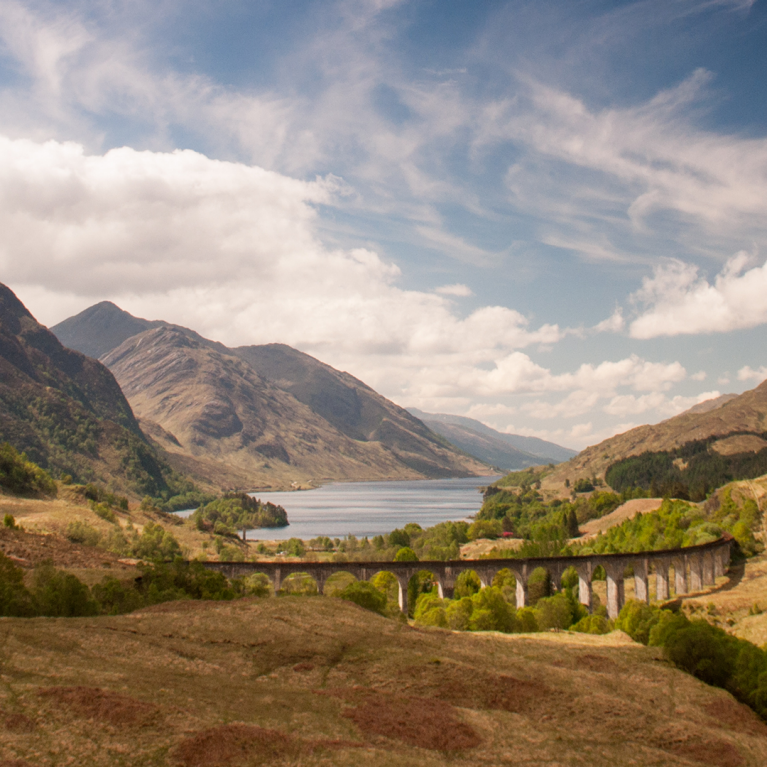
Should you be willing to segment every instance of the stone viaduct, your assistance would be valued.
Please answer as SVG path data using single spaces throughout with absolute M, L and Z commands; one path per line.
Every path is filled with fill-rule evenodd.
M 650 601 L 650 576 L 654 574 L 657 600 L 662 601 L 670 598 L 670 569 L 674 572 L 674 593 L 679 596 L 715 584 L 715 578 L 724 575 L 729 565 L 732 536 L 726 535 L 715 541 L 691 547 L 668 550 L 568 557 L 400 562 L 287 562 L 283 561 L 235 562 L 205 562 L 206 568 L 218 571 L 231 578 L 262 572 L 271 579 L 275 592 L 279 591 L 283 580 L 293 573 L 306 573 L 314 579 L 321 595 L 328 577 L 337 572 L 349 573 L 359 580 L 368 580 L 380 572 L 392 572 L 399 584 L 399 604 L 403 612 L 407 613 L 408 582 L 420 571 L 430 571 L 438 585 L 440 597 L 452 597 L 457 577 L 463 571 L 475 571 L 483 587 L 490 585 L 498 571 L 509 569 L 516 578 L 516 605 L 518 609 L 528 604 L 528 579 L 535 569 L 542 568 L 549 572 L 554 589 L 561 590 L 561 577 L 571 566 L 576 570 L 579 580 L 579 601 L 592 611 L 592 578 L 597 567 L 601 566 L 606 573 L 607 609 L 610 618 L 617 617 L 624 603 L 624 580 L 629 567 L 633 573 L 636 599 Z

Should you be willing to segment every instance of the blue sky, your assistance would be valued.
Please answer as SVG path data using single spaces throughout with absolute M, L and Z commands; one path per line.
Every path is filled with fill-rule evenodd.
M 767 377 L 764 326 L 767 321 L 767 13 L 763 2 L 673 0 L 633 2 L 501 2 L 368 0 L 252 2 L 0 2 L 0 277 L 49 325 L 105 298 L 138 315 L 178 322 L 231 345 L 283 341 L 356 375 L 402 405 L 473 416 L 501 430 L 541 436 L 577 449 L 640 423 L 659 421 L 719 392 L 744 391 Z

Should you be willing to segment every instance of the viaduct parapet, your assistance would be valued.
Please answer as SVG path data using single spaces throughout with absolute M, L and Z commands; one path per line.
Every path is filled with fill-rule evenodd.
M 204 562 L 206 568 L 221 572 L 230 579 L 260 572 L 270 577 L 276 594 L 285 578 L 296 573 L 306 573 L 315 580 L 319 593 L 323 593 L 326 580 L 335 573 L 343 572 L 351 574 L 359 580 L 368 580 L 380 572 L 392 572 L 399 584 L 399 606 L 407 614 L 408 583 L 413 576 L 422 571 L 431 572 L 438 586 L 440 598 L 452 597 L 458 574 L 473 570 L 478 576 L 483 588 L 490 585 L 498 571 L 509 569 L 516 578 L 516 609 L 528 605 L 528 582 L 531 575 L 539 567 L 549 572 L 554 589 L 560 590 L 562 575 L 571 567 L 575 568 L 579 579 L 579 601 L 591 611 L 593 603 L 592 579 L 596 568 L 602 566 L 606 575 L 608 616 L 612 619 L 617 617 L 625 601 L 624 584 L 627 571 L 633 574 L 636 599 L 650 602 L 650 577 L 654 574 L 657 600 L 662 601 L 670 598 L 670 573 L 673 569 L 675 595 L 683 595 L 715 584 L 715 578 L 724 575 L 729 565 L 733 537 L 726 535 L 715 541 L 691 547 L 667 550 L 568 557 L 400 562 L 286 562 L 282 561 L 236 562 Z

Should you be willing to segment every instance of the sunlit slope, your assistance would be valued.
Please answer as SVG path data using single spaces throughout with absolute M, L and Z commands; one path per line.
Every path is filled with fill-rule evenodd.
M 104 357 L 145 427 L 182 469 L 224 487 L 238 485 L 250 490 L 258 487 L 302 485 L 330 480 L 413 479 L 429 476 L 454 476 L 481 472 L 483 468 L 478 462 L 458 461 L 447 451 L 429 461 L 424 454 L 420 463 L 403 460 L 400 453 L 373 436 L 367 440 L 350 438 L 291 394 L 257 373 L 252 366 L 226 349 L 179 327 L 163 326 L 130 338 Z
M 565 463 L 559 465 L 542 480 L 543 491 L 563 493 L 566 479 L 572 484 L 579 478 L 603 478 L 608 467 L 619 460 L 646 452 L 670 450 L 690 442 L 715 437 L 722 437 L 710 446 L 724 454 L 762 449 L 767 443 L 755 436 L 767 431 L 767 381 L 757 387 L 733 398 L 722 397 L 709 409 L 696 408 L 657 424 L 637 427 L 587 448 Z M 752 433 L 747 437 L 727 437 L 740 432 Z
M 0 442 L 7 441 L 56 476 L 68 474 L 81 481 L 96 480 L 133 494 L 157 494 L 164 487 L 163 468 L 147 443 L 126 399 L 112 374 L 104 365 L 78 352 L 65 348 L 50 331 L 36 321 L 10 289 L 0 284 Z
M 208 765 L 283 764 L 320 765 L 564 764 L 612 767 L 616 765 L 762 765 L 767 746 L 767 727 L 724 692 L 709 687 L 659 661 L 659 651 L 635 645 L 620 634 L 596 637 L 561 634 L 500 636 L 417 630 L 331 598 L 285 598 L 231 603 L 171 603 L 136 614 L 116 618 L 9 620 L 0 621 L 0 643 L 5 648 L 0 706 L 11 725 L 0 740 L 0 758 L 38 765 L 64 764 L 67 758 L 80 765 Z

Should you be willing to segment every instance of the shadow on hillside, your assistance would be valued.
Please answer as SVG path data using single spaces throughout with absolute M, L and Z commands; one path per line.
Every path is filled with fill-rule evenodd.
M 705 593 L 709 594 L 714 594 L 728 591 L 738 586 L 741 582 L 745 573 L 745 561 L 735 565 L 731 565 L 727 573 L 729 581 Z

